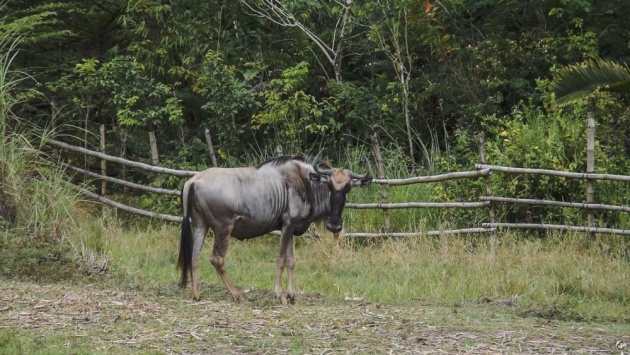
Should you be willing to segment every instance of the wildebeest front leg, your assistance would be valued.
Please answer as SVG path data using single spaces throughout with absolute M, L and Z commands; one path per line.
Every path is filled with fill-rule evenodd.
M 231 232 L 231 228 L 226 230 L 216 231 L 213 233 L 215 234 L 214 245 L 212 255 L 210 260 L 212 264 L 231 294 L 234 300 L 242 303 L 244 300 L 239 290 L 235 287 L 226 271 L 225 264 L 225 257 L 229 244 L 229 240 Z
M 287 247 L 286 257 L 287 275 L 288 279 L 287 286 L 287 297 L 289 301 L 293 304 L 295 304 L 295 291 L 294 293 L 292 278 L 293 280 L 293 270 L 295 265 L 294 252 L 294 247 L 293 236 L 291 236 L 289 244 Z
M 292 273 L 294 264 L 293 255 L 293 230 L 284 229 L 280 240 L 280 244 L 277 262 L 277 273 L 275 289 L 276 297 L 280 299 L 283 305 L 287 305 L 287 299 L 282 292 L 282 274 L 285 267 L 287 265 L 288 285 L 288 295 L 292 303 L 295 297 L 292 287 Z M 292 251 L 289 253 L 289 248 Z

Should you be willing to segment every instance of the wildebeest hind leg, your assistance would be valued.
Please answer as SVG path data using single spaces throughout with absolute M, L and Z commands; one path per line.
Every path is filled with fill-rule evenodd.
M 194 229 L 193 240 L 193 248 L 192 253 L 191 268 L 193 300 L 198 301 L 200 300 L 200 296 L 198 276 L 198 270 L 197 270 L 199 258 L 206 234 L 207 234 L 208 228 L 202 224 L 197 224 Z
M 243 302 L 244 300 L 241 294 L 232 282 L 226 271 L 225 264 L 225 257 L 229 244 L 229 240 L 231 232 L 231 228 L 221 231 L 215 231 L 214 247 L 210 261 L 219 275 L 235 301 Z

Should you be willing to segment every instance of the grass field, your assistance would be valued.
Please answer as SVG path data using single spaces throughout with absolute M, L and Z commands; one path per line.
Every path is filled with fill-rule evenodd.
M 59 258 L 57 248 L 22 253 L 6 240 L 16 235 L 6 234 L 0 260 L 9 261 L 12 254 L 20 260 L 3 264 L 23 274 L 7 273 L 0 283 L 0 354 L 115 353 L 290 353 L 294 354 L 359 353 L 621 353 L 615 346 L 616 341 L 630 342 L 630 265 L 624 239 L 608 237 L 592 240 L 580 235 L 554 235 L 541 239 L 501 233 L 494 238 L 479 235 L 379 240 L 344 240 L 337 246 L 325 238 L 303 237 L 296 241 L 297 266 L 294 277 L 298 304 L 283 308 L 273 294 L 278 237 L 269 236 L 243 242 L 232 241 L 227 260 L 228 271 L 247 301 L 236 305 L 208 262 L 212 240 L 206 242 L 200 274 L 202 301 L 194 303 L 189 290 L 177 288 L 178 274 L 175 268 L 179 234 L 178 225 L 124 226 L 107 218 L 82 222 L 61 242 L 76 259 Z
M 592 241 L 579 234 L 560 234 L 542 238 L 526 238 L 503 232 L 495 237 L 477 235 L 377 240 L 344 240 L 337 247 L 327 238 L 296 238 L 296 269 L 294 277 L 296 292 L 320 293 L 330 297 L 360 299 L 372 302 L 398 303 L 403 302 L 420 302 L 452 305 L 485 298 L 507 300 L 526 312 L 565 319 L 617 321 L 626 322 L 630 321 L 630 268 L 625 239 L 621 237 L 603 236 Z M 76 249 L 95 250 L 98 256 L 87 258 L 98 265 L 100 257 L 110 260 L 113 268 L 109 275 L 128 285 L 165 287 L 176 283 L 179 276 L 175 268 L 179 239 L 179 227 L 172 225 L 136 228 L 123 228 L 117 223 L 105 224 L 97 220 L 78 235 L 71 237 Z M 278 237 L 269 236 L 242 242 L 232 240 L 226 261 L 228 272 L 237 286 L 243 289 L 272 290 L 274 286 Z M 210 236 L 203 250 L 200 271 L 201 282 L 220 283 L 209 261 L 212 245 Z
M 240 305 L 228 300 L 221 285 L 204 283 L 206 301 L 191 302 L 188 292 L 180 291 L 174 285 L 136 290 L 96 284 L 79 286 L 62 284 L 42 285 L 30 283 L 0 281 L 0 354 L 76 354 L 121 353 L 190 354 L 213 353 L 229 354 L 246 353 L 262 354 L 387 353 L 476 353 L 620 353 L 615 346 L 616 342 L 628 338 L 630 327 L 629 323 L 564 321 L 558 319 L 522 316 L 513 310 L 513 305 L 503 301 L 483 300 L 452 305 L 421 302 L 387 303 L 360 301 L 348 301 L 315 293 L 301 294 L 298 305 L 283 308 L 274 300 L 272 292 L 254 289 L 246 294 L 247 301 Z
M 212 242 L 207 240 L 200 272 L 202 302 L 192 302 L 190 290 L 177 288 L 178 226 L 158 224 L 123 225 L 118 219 L 104 218 L 79 221 L 66 237 L 47 246 L 35 242 L 37 237 L 5 232 L 0 239 L 3 278 L 0 282 L 0 354 L 188 353 L 391 353 L 619 353 L 614 344 L 620 340 L 630 343 L 630 271 L 625 239 L 607 236 L 592 240 L 580 235 L 553 235 L 543 239 L 501 233 L 494 237 L 477 235 L 377 240 L 347 239 L 336 245 L 326 237 L 305 236 L 296 240 L 295 286 L 299 296 L 295 306 L 282 307 L 273 295 L 278 237 L 269 236 L 243 242 L 233 240 L 227 259 L 228 271 L 247 300 L 242 305 L 233 302 L 208 261 Z
M 206 241 L 200 274 L 202 301 L 193 303 L 189 289 L 177 288 L 178 275 L 175 265 L 178 248 L 179 228 L 174 225 L 123 226 L 118 220 L 104 218 L 83 222 L 59 243 L 32 251 L 27 244 L 16 244 L 34 237 L 13 238 L 14 233 L 4 233 L 0 262 L 4 277 L 0 282 L 0 354 L 188 353 L 289 353 L 293 354 L 344 353 L 618 353 L 616 341 L 630 343 L 629 264 L 625 239 L 609 237 L 590 240 L 580 235 L 553 235 L 546 238 L 526 238 L 502 232 L 495 237 L 474 235 L 380 240 L 342 240 L 338 246 L 325 238 L 303 237 L 296 240 L 297 267 L 294 275 L 298 304 L 283 308 L 273 294 L 278 239 L 273 235 L 243 242 L 233 240 L 227 259 L 228 271 L 247 300 L 242 304 L 235 304 L 208 261 L 211 243 Z M 76 258 L 61 257 L 60 245 L 66 245 L 66 254 L 76 254 Z

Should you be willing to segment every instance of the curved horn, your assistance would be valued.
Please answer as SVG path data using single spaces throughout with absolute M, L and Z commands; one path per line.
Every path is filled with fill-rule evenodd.
M 370 164 L 368 159 L 364 156 L 364 159 L 366 172 L 362 175 L 352 172 L 350 172 L 350 176 L 354 179 L 365 179 L 371 177 L 370 172 L 372 170 L 371 168 L 371 164 Z
M 320 169 L 319 167 L 319 163 L 320 163 L 319 159 L 316 159 L 313 164 L 313 168 L 315 171 L 316 172 L 323 175 L 332 175 L 332 173 L 336 170 L 332 168 L 326 169 Z

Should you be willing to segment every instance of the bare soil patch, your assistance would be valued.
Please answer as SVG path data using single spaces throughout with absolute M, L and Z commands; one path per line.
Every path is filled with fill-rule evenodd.
M 338 353 L 386 353 L 409 354 L 460 353 L 601 353 L 620 354 L 614 343 L 622 339 L 630 344 L 630 325 L 572 322 L 519 316 L 504 302 L 482 302 L 454 307 L 417 304 L 385 305 L 325 298 L 319 295 L 300 295 L 297 306 L 281 307 L 270 292 L 256 290 L 244 293 L 247 300 L 243 305 L 233 303 L 220 285 L 203 285 L 209 297 L 199 302 L 192 302 L 188 291 L 175 288 L 135 291 L 107 288 L 98 284 L 82 286 L 63 284 L 44 285 L 0 280 L 0 352 L 17 343 L 23 348 L 32 343 L 42 346 L 46 353 L 60 352 L 201 354 L 206 353 L 238 354 L 291 353 L 309 354 Z

